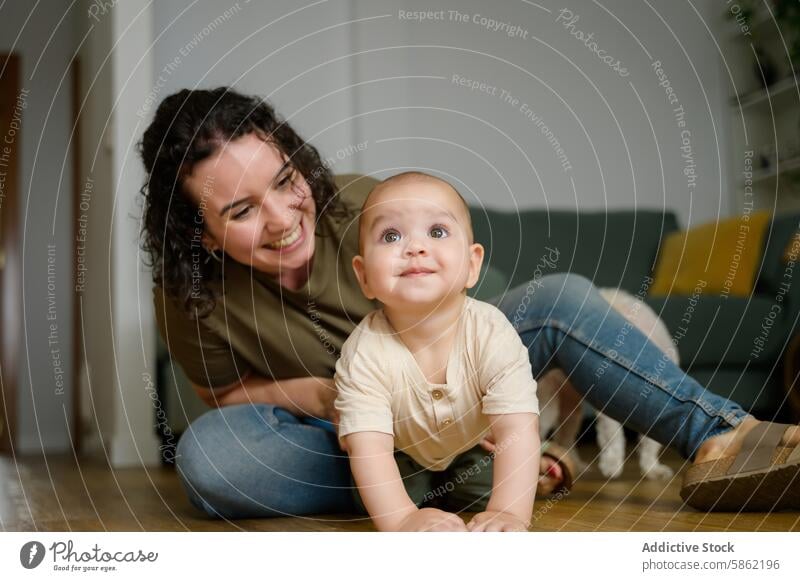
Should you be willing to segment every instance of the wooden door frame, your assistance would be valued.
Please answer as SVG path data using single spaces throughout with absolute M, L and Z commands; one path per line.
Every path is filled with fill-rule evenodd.
M 79 57 L 75 56 L 71 61 L 72 135 L 70 141 L 70 145 L 72 156 L 72 195 L 73 199 L 72 218 L 73 269 L 72 286 L 73 306 L 72 327 L 73 354 L 72 361 L 72 413 L 70 431 L 73 450 L 76 455 L 80 452 L 82 439 L 82 427 L 80 419 L 81 391 L 80 373 L 83 351 L 83 339 L 80 312 L 80 294 L 78 290 L 78 274 L 77 267 L 79 263 L 78 246 L 77 242 L 80 232 L 79 220 L 82 188 L 81 124 L 80 119 L 82 98 L 81 97 L 81 73 Z
M 22 270 L 20 245 L 18 196 L 20 180 L 20 158 L 19 135 L 8 144 L 6 139 L 7 129 L 3 121 L 0 139 L 0 152 L 6 147 L 10 148 L 8 168 L 2 168 L 6 173 L 3 193 L 0 232 L 0 247 L 5 255 L 5 263 L 0 272 L 0 364 L 0 413 L 5 425 L 0 435 L 0 453 L 14 454 L 17 419 L 17 402 L 19 379 L 19 360 L 22 341 Z M 15 95 L 20 95 L 21 60 L 18 54 L 2 53 L 0 57 L 0 72 L 4 78 L 9 79 Z

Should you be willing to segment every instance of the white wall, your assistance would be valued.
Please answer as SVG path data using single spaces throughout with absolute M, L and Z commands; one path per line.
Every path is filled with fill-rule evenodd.
M 355 17 L 386 16 L 354 28 L 356 49 L 365 53 L 357 58 L 356 77 L 360 82 L 403 74 L 409 78 L 381 81 L 358 90 L 357 137 L 371 144 L 362 160 L 364 170 L 389 174 L 404 166 L 427 167 L 449 174 L 485 204 L 501 208 L 534 207 L 596 209 L 664 206 L 677 211 L 683 225 L 701 222 L 729 212 L 726 90 L 713 37 L 706 31 L 702 18 L 712 27 L 719 23 L 722 7 L 710 0 L 694 2 L 700 15 L 693 13 L 690 3 L 660 0 L 648 3 L 617 0 L 602 2 L 608 12 L 589 0 L 562 2 L 499 2 L 490 4 L 479 0 L 440 2 L 382 0 L 356 3 Z M 651 63 L 659 60 L 686 113 L 684 129 L 680 127 Z M 593 41 L 629 71 L 623 78 L 569 32 L 594 33 Z M 552 144 L 525 114 L 524 104 L 542 118 L 566 153 L 571 169 L 565 172 Z M 688 130 L 698 177 L 690 189 L 681 149 L 683 129 Z M 402 18 L 399 10 L 440 11 L 440 20 L 415 21 Z M 519 32 L 492 31 L 480 23 L 482 16 L 517 28 Z M 486 90 L 471 90 L 453 82 L 454 75 L 487 84 Z M 580 17 L 569 30 L 557 20 L 563 7 Z M 451 10 L 467 18 L 463 23 Z
M 155 102 L 150 108 L 155 108 L 164 97 L 183 88 L 209 88 L 228 84 L 245 93 L 267 97 L 303 136 L 319 148 L 325 157 L 333 157 L 353 144 L 354 124 L 348 120 L 353 114 L 355 103 L 352 89 L 352 60 L 348 58 L 353 30 L 349 24 L 351 7 L 348 1 L 323 2 L 303 10 L 304 3 L 288 0 L 253 2 L 246 0 L 181 0 L 156 3 L 154 13 L 155 30 L 154 67 L 156 81 L 152 92 Z M 355 161 L 350 157 L 336 164 L 336 171 L 353 171 Z
M 70 62 L 75 46 L 73 14 L 67 11 L 68 0 L 53 0 L 34 9 L 26 2 L 4 3 L 0 26 L 0 51 L 18 53 L 21 57 L 21 89 L 27 91 L 18 148 L 20 154 L 19 215 L 23 257 L 24 326 L 18 389 L 17 452 L 34 453 L 44 450 L 62 451 L 71 449 L 68 428 L 72 415 L 73 328 L 72 256 L 72 159 L 69 150 L 72 127 Z
M 150 398 L 156 370 L 155 318 L 152 302 L 152 279 L 139 251 L 140 213 L 141 207 L 139 191 L 146 177 L 135 148 L 148 121 L 134 114 L 135 108 L 147 98 L 149 81 L 154 78 L 152 65 L 153 3 L 148 0 L 129 0 L 118 5 L 113 12 L 113 58 L 112 89 L 115 101 L 112 111 L 113 131 L 112 165 L 114 176 L 113 242 L 110 251 L 112 303 L 111 324 L 114 340 L 114 355 L 119 393 L 114 411 L 116 423 L 111 457 L 116 466 L 156 463 L 158 459 L 154 401 Z
M 111 300 L 109 276 L 109 252 L 112 247 L 112 215 L 114 203 L 114 175 L 112 159 L 114 132 L 111 111 L 114 104 L 111 49 L 114 37 L 111 17 L 104 15 L 88 16 L 88 7 L 93 4 L 91 0 L 82 0 L 77 9 L 78 36 L 84 40 L 80 50 L 82 99 L 81 112 L 81 166 L 82 202 L 77 219 L 84 217 L 87 230 L 84 246 L 85 258 L 85 275 L 76 303 L 83 330 L 83 347 L 80 362 L 81 415 L 84 426 L 83 447 L 85 451 L 101 453 L 100 446 L 112 441 L 115 422 L 115 410 L 118 391 L 112 346 L 114 342 L 110 322 Z
M 129 0 L 108 10 L 92 0 L 83 0 L 77 7 L 79 35 L 82 39 L 82 89 L 85 101 L 82 116 L 82 182 L 91 184 L 87 206 L 78 209 L 86 214 L 87 235 L 85 284 L 80 295 L 79 312 L 83 323 L 85 348 L 82 359 L 81 412 L 87 428 L 85 446 L 87 452 L 105 456 L 115 466 L 154 464 L 158 462 L 158 444 L 155 434 L 155 407 L 148 391 L 155 376 L 155 344 L 150 275 L 143 263 L 139 248 L 140 187 L 144 180 L 144 173 L 135 148 L 148 119 L 134 114 L 145 98 L 152 83 L 152 5 L 145 0 Z
M 683 224 L 696 223 L 729 213 L 725 89 L 714 40 L 704 26 L 716 27 L 722 8 L 712 0 L 694 2 L 697 14 L 687 2 L 657 1 L 651 3 L 614 0 L 604 3 L 608 11 L 589 1 L 528 3 L 508 0 L 491 4 L 478 0 L 439 2 L 382 0 L 321 3 L 280 19 L 301 6 L 292 2 L 237 3 L 185 1 L 156 4 L 156 70 L 157 76 L 177 56 L 180 65 L 167 72 L 159 98 L 183 87 L 229 85 L 270 98 L 327 157 L 350 144 L 366 142 L 363 152 L 345 158 L 335 169 L 389 174 L 405 167 L 425 167 L 448 174 L 484 203 L 496 207 L 546 207 L 591 209 L 665 206 L 677 211 Z M 660 61 L 686 112 L 686 127 L 680 128 L 651 64 Z M 629 73 L 625 78 L 614 72 L 569 31 L 592 32 L 599 48 L 621 61 Z M 522 110 L 523 103 L 542 118 L 560 144 L 572 169 L 564 171 L 551 143 Z M 681 130 L 688 130 L 698 178 L 691 188 L 683 171 Z M 185 58 L 181 53 L 202 28 L 233 7 L 235 14 L 202 38 Z M 454 75 L 486 83 L 495 94 L 470 90 L 452 82 Z M 400 17 L 400 11 L 439 11 L 441 20 L 415 21 Z M 482 16 L 517 28 L 517 34 L 490 30 L 479 22 Z M 555 20 L 564 6 L 580 18 L 569 30 Z M 503 99 L 502 89 L 520 101 L 515 104 Z M 457 11 L 468 20 L 461 23 L 451 11 Z

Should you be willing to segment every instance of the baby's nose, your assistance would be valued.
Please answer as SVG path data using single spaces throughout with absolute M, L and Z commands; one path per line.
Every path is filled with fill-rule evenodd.
M 410 256 L 414 256 L 427 253 L 425 245 L 416 239 L 411 239 L 408 243 L 405 250 L 406 254 Z

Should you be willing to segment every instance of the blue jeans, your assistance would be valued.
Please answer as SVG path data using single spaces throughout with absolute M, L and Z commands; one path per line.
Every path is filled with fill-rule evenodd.
M 747 414 L 739 405 L 712 393 L 688 376 L 600 296 L 593 284 L 582 276 L 571 274 L 551 274 L 535 279 L 492 301 L 512 322 L 528 349 L 535 378 L 554 366 L 563 369 L 591 405 L 636 431 L 645 434 L 690 459 L 706 439 L 736 427 Z M 176 458 L 178 473 L 192 503 L 214 517 L 235 518 L 353 512 L 355 508 L 347 456 L 340 451 L 335 433 L 327 423 L 296 417 L 284 410 L 267 404 L 247 404 L 215 409 L 195 420 L 179 441 Z

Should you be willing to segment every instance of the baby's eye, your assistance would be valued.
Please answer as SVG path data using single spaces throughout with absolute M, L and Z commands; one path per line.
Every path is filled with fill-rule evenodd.
M 448 236 L 448 232 L 447 229 L 441 226 L 434 226 L 429 233 L 432 238 L 444 238 Z
M 397 231 L 393 230 L 386 230 L 382 235 L 382 240 L 387 243 L 392 243 L 396 242 L 400 240 L 400 235 Z

